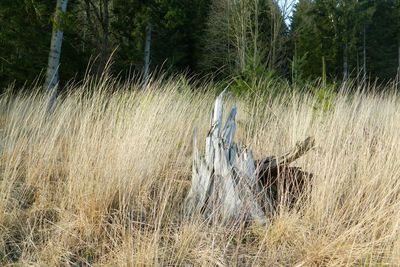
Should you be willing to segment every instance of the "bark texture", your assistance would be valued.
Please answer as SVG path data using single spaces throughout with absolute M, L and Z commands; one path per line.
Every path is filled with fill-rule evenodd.
M 148 24 L 146 28 L 145 48 L 144 53 L 144 71 L 143 75 L 144 81 L 144 86 L 147 86 L 149 81 L 149 77 L 150 61 L 151 42 L 152 30 L 152 25 L 150 24 Z
M 63 30 L 62 26 L 63 22 L 63 17 L 66 11 L 67 7 L 68 0 L 57 0 L 56 10 L 55 15 L 55 19 L 53 25 L 53 29 L 50 49 L 48 61 L 48 65 L 46 75 L 45 87 L 50 92 L 50 98 L 48 103 L 47 112 L 51 113 L 55 106 L 58 91 L 59 79 L 59 69 L 61 54 L 61 50 L 63 38 Z
M 288 167 L 289 164 L 300 157 L 314 146 L 314 138 L 308 138 L 304 141 L 297 143 L 293 149 L 281 156 L 271 156 L 258 160 L 254 159 L 250 148 L 238 146 L 234 141 L 236 126 L 235 118 L 237 111 L 235 106 L 231 110 L 225 124 L 223 124 L 223 93 L 217 97 L 215 102 L 211 126 L 206 139 L 205 156 L 201 155 L 198 148 L 196 129 L 194 133 L 193 147 L 192 180 L 191 187 L 185 201 L 185 214 L 190 217 L 197 213 L 201 213 L 210 221 L 234 222 L 253 221 L 263 224 L 268 224 L 275 210 L 277 201 L 278 184 L 286 186 L 288 190 L 299 189 L 304 182 L 298 178 L 304 179 L 305 173 L 299 168 Z
M 63 17 L 66 11 L 67 7 L 68 0 L 57 0 L 57 3 L 55 15 L 55 20 L 53 26 L 53 30 L 51 42 L 46 78 L 45 87 L 52 91 L 55 89 L 59 82 L 58 68 L 59 68 L 63 35 L 63 30 L 62 25 Z

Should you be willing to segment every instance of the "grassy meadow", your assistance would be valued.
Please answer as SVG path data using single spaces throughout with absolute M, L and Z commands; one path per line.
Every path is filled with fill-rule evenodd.
M 60 97 L 52 114 L 46 115 L 48 96 L 38 91 L 34 93 L 3 94 L 0 103 L 0 266 L 166 266 L 176 265 L 195 266 L 400 266 L 400 98 L 393 93 L 354 93 L 350 95 L 339 93 L 332 98 L 328 108 L 319 108 L 318 99 L 311 93 L 289 92 L 275 96 L 252 94 L 235 97 L 231 93 L 227 100 L 228 105 L 238 105 L 238 125 L 237 142 L 251 146 L 256 158 L 281 154 L 308 136 L 315 137 L 317 147 L 293 164 L 313 174 L 305 199 L 291 209 L 283 203 L 269 226 L 254 225 L 237 227 L 207 223 L 200 217 L 184 218 L 182 204 L 190 184 L 192 139 L 193 129 L 197 126 L 199 142 L 202 148 L 210 125 L 210 115 L 216 93 L 211 84 L 203 85 L 203 89 L 187 90 L 187 85 L 177 80 L 155 81 L 144 91 L 133 83 L 119 84 L 110 78 L 97 83 L 89 80 L 70 89 Z

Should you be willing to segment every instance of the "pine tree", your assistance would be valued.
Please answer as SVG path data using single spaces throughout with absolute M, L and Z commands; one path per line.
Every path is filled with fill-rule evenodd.
M 377 0 L 375 3 L 375 13 L 373 14 L 371 24 L 367 31 L 368 43 L 367 50 L 369 62 L 369 71 L 372 77 L 376 77 L 383 82 L 394 79 L 397 74 L 398 62 L 398 52 L 400 24 L 399 15 L 399 6 L 398 1 L 393 1 Z

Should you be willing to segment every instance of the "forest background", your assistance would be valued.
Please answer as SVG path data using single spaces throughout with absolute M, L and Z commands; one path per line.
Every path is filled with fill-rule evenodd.
M 149 73 L 168 75 L 182 73 L 197 80 L 204 78 L 228 82 L 240 90 L 246 89 L 245 84 L 261 78 L 273 79 L 303 86 L 317 80 L 332 84 L 350 79 L 358 85 L 369 83 L 383 84 L 398 79 L 400 70 L 400 0 L 301 0 L 296 2 L 271 0 L 245 0 L 241 1 L 223 0 L 69 0 L 67 10 L 62 16 L 62 24 L 57 25 L 56 0 L 1 0 L 0 5 L 0 88 L 4 89 L 12 83 L 17 88 L 37 82 L 43 84 L 48 61 L 52 31 L 56 26 L 64 33 L 59 70 L 61 88 L 72 80 L 79 83 L 87 73 L 93 76 L 101 75 L 109 62 L 108 71 L 124 81 L 135 74 L 142 74 L 147 67 Z M 148 43 L 148 67 L 145 62 L 146 39 Z

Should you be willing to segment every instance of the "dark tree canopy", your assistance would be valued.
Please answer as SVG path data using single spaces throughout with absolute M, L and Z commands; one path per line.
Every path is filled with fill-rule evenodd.
M 260 77 L 278 77 L 292 82 L 312 80 L 322 76 L 322 57 L 325 61 L 328 81 L 338 81 L 348 78 L 358 78 L 364 71 L 370 80 L 384 82 L 394 79 L 398 75 L 400 46 L 400 0 L 299 0 L 294 7 L 290 25 L 286 25 L 285 12 L 276 0 L 102 0 L 70 0 L 63 27 L 64 33 L 60 71 L 61 84 L 65 84 L 72 79 L 79 81 L 83 76 L 90 62 L 93 76 L 102 73 L 108 60 L 112 56 L 112 64 L 110 71 L 124 79 L 133 71 L 140 73 L 143 69 L 144 45 L 147 25 L 152 25 L 150 68 L 167 74 L 181 72 L 199 76 L 213 74 L 216 79 L 228 79 L 232 77 L 240 77 L 246 81 Z M 1 0 L 0 5 L 0 86 L 2 90 L 15 81 L 17 87 L 43 77 L 48 57 L 56 1 L 44 0 Z

